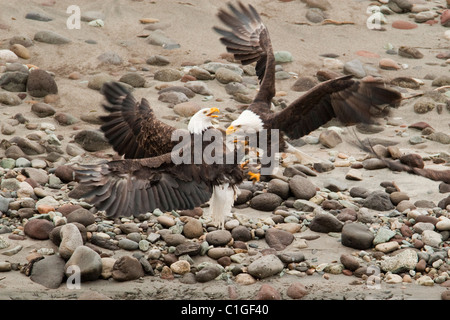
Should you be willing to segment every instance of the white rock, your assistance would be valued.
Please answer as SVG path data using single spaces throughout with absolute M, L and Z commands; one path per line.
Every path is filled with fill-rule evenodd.
M 442 231 L 450 230 L 450 219 L 446 217 L 441 216 L 440 219 L 441 220 L 437 222 L 436 227 L 437 230 Z
M 442 235 L 434 231 L 430 230 L 424 230 L 422 234 L 422 240 L 426 246 L 427 245 L 428 245 L 432 247 L 439 247 L 439 246 L 442 241 Z
M 0 50 L 0 61 L 9 62 L 15 62 L 18 60 L 18 56 L 13 52 L 11 50 L 3 49 L 4 50 Z
M 399 248 L 399 246 L 398 242 L 394 241 L 388 241 L 390 242 L 381 243 L 376 245 L 375 248 L 375 249 L 384 253 L 392 252 L 393 251 Z
M 111 277 L 112 277 L 112 273 L 113 267 L 116 261 L 116 259 L 107 257 L 103 257 L 105 258 L 101 258 L 102 266 L 102 271 L 101 276 L 103 279 L 107 279 Z
M 401 276 L 397 274 L 388 273 L 390 274 L 387 274 L 385 279 L 386 283 L 393 284 L 403 283 L 402 282 L 403 280 Z
M 71 257 L 76 248 L 83 245 L 83 240 L 80 232 L 77 226 L 72 223 L 61 226 L 60 234 L 62 239 L 59 248 L 59 253 L 62 258 L 67 260 Z
M 24 198 L 31 197 L 33 194 L 34 196 L 34 190 L 32 186 L 27 182 L 24 181 L 19 183 L 19 189 L 17 190 L 17 194 L 18 198 Z
M 429 276 L 425 275 L 416 280 L 416 283 L 420 285 L 429 286 L 433 286 L 434 284 L 434 282 Z
M 323 67 L 329 69 L 341 69 L 344 67 L 344 63 L 341 60 L 333 58 L 325 58 L 323 61 Z
M 88 23 L 89 26 L 100 27 L 104 27 L 104 21 L 101 19 L 95 19 L 97 20 L 93 20 Z
M 450 40 L 450 30 L 446 30 L 448 31 L 445 31 L 444 36 L 445 39 Z

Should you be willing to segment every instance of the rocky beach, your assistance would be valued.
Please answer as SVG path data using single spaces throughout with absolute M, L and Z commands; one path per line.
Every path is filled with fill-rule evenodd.
M 78 164 L 91 164 L 119 158 L 100 131 L 103 96 L 99 90 L 106 81 L 121 81 L 138 100 L 145 97 L 161 121 L 185 129 L 191 116 L 204 107 L 220 108 L 219 127 L 225 129 L 243 111 L 259 90 L 254 64 L 242 66 L 226 51 L 213 27 L 221 25 L 216 12 L 227 5 L 225 1 L 125 0 L 87 1 L 46 0 L 20 1 L 20 5 L 0 0 L 0 259 L 0 300 L 450 300 L 450 10 L 446 0 L 338 0 L 244 1 L 256 7 L 269 31 L 277 62 L 274 110 L 280 110 L 317 84 L 338 75 L 351 74 L 359 80 L 376 79 L 400 92 L 404 100 L 377 124 L 344 127 L 335 120 L 309 134 L 290 143 L 316 160 L 302 165 L 293 154 L 281 153 L 278 175 L 256 181 L 243 181 L 231 217 L 227 218 L 224 229 L 218 229 L 210 222 L 208 204 L 191 210 L 166 212 L 157 210 L 134 217 L 109 218 L 78 196 L 74 171 Z M 382 159 L 448 173 L 439 181 L 415 174 L 390 170 Z M 371 146 L 376 157 L 360 146 Z

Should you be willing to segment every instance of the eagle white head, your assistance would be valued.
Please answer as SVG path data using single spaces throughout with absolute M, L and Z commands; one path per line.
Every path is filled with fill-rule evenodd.
M 241 114 L 236 120 L 234 120 L 226 130 L 226 134 L 229 135 L 234 133 L 239 134 L 253 133 L 261 131 L 264 127 L 264 124 L 260 117 L 255 113 L 249 110 L 244 110 Z
M 200 134 L 204 131 L 212 126 L 217 123 L 216 118 L 219 116 L 216 114 L 220 112 L 218 108 L 212 107 L 214 108 L 204 108 L 200 110 L 192 116 L 190 120 L 188 125 L 188 129 L 191 134 Z

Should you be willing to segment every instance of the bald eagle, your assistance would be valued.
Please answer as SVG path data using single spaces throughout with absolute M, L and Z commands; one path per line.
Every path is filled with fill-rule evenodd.
M 252 103 L 248 107 L 227 129 L 227 134 L 244 134 L 248 131 L 260 132 L 265 129 L 269 132 L 273 129 L 279 130 L 279 151 L 293 152 L 301 161 L 315 161 L 310 157 L 302 153 L 287 142 L 284 135 L 291 139 L 296 139 L 308 134 L 334 118 L 336 118 L 345 125 L 350 125 L 358 123 L 372 123 L 374 114 L 386 114 L 386 105 L 397 106 L 401 99 L 401 94 L 393 89 L 387 88 L 379 82 L 369 82 L 352 79 L 351 75 L 343 76 L 320 83 L 295 100 L 283 110 L 276 112 L 271 111 L 271 101 L 275 94 L 275 59 L 268 30 L 262 21 L 260 16 L 252 5 L 245 6 L 238 1 L 238 8 L 230 3 L 228 5 L 230 12 L 220 9 L 217 17 L 231 30 L 215 27 L 215 31 L 223 36 L 219 39 L 225 46 L 228 52 L 233 54 L 235 59 L 245 65 L 256 62 L 256 73 L 260 82 L 260 88 Z M 271 155 L 271 143 L 267 143 L 268 148 L 266 152 Z
M 192 209 L 209 201 L 213 223 L 223 227 L 225 216 L 230 213 L 236 196 L 237 189 L 236 185 L 243 181 L 243 170 L 237 161 L 227 163 L 226 158 L 230 152 L 236 152 L 236 150 L 230 150 L 220 138 L 224 136 L 223 130 L 215 129 L 213 123 L 216 113 L 220 111 L 216 108 L 203 108 L 190 118 L 187 130 L 177 129 L 158 120 L 145 97 L 139 103 L 124 86 L 115 82 L 104 84 L 102 91 L 108 103 L 102 105 L 109 114 L 102 117 L 104 123 L 101 128 L 114 150 L 125 159 L 90 165 L 82 165 L 76 172 L 79 190 L 84 190 L 82 197 L 99 210 L 105 210 L 107 217 L 134 216 L 153 211 L 157 208 L 164 211 Z M 219 137 L 219 146 L 214 150 L 216 159 L 222 157 L 222 161 L 210 163 L 205 162 L 203 151 L 211 144 L 202 137 L 208 129 L 208 135 Z M 195 147 L 200 140 L 200 161 L 196 160 Z M 182 142 L 172 139 L 174 135 L 187 140 Z

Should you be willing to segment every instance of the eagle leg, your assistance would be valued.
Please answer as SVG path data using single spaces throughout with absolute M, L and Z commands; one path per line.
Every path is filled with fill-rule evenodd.
M 260 180 L 261 174 L 259 173 L 254 173 L 250 171 L 249 170 L 248 175 L 249 175 L 251 180 L 253 180 L 253 183 L 261 181 Z

